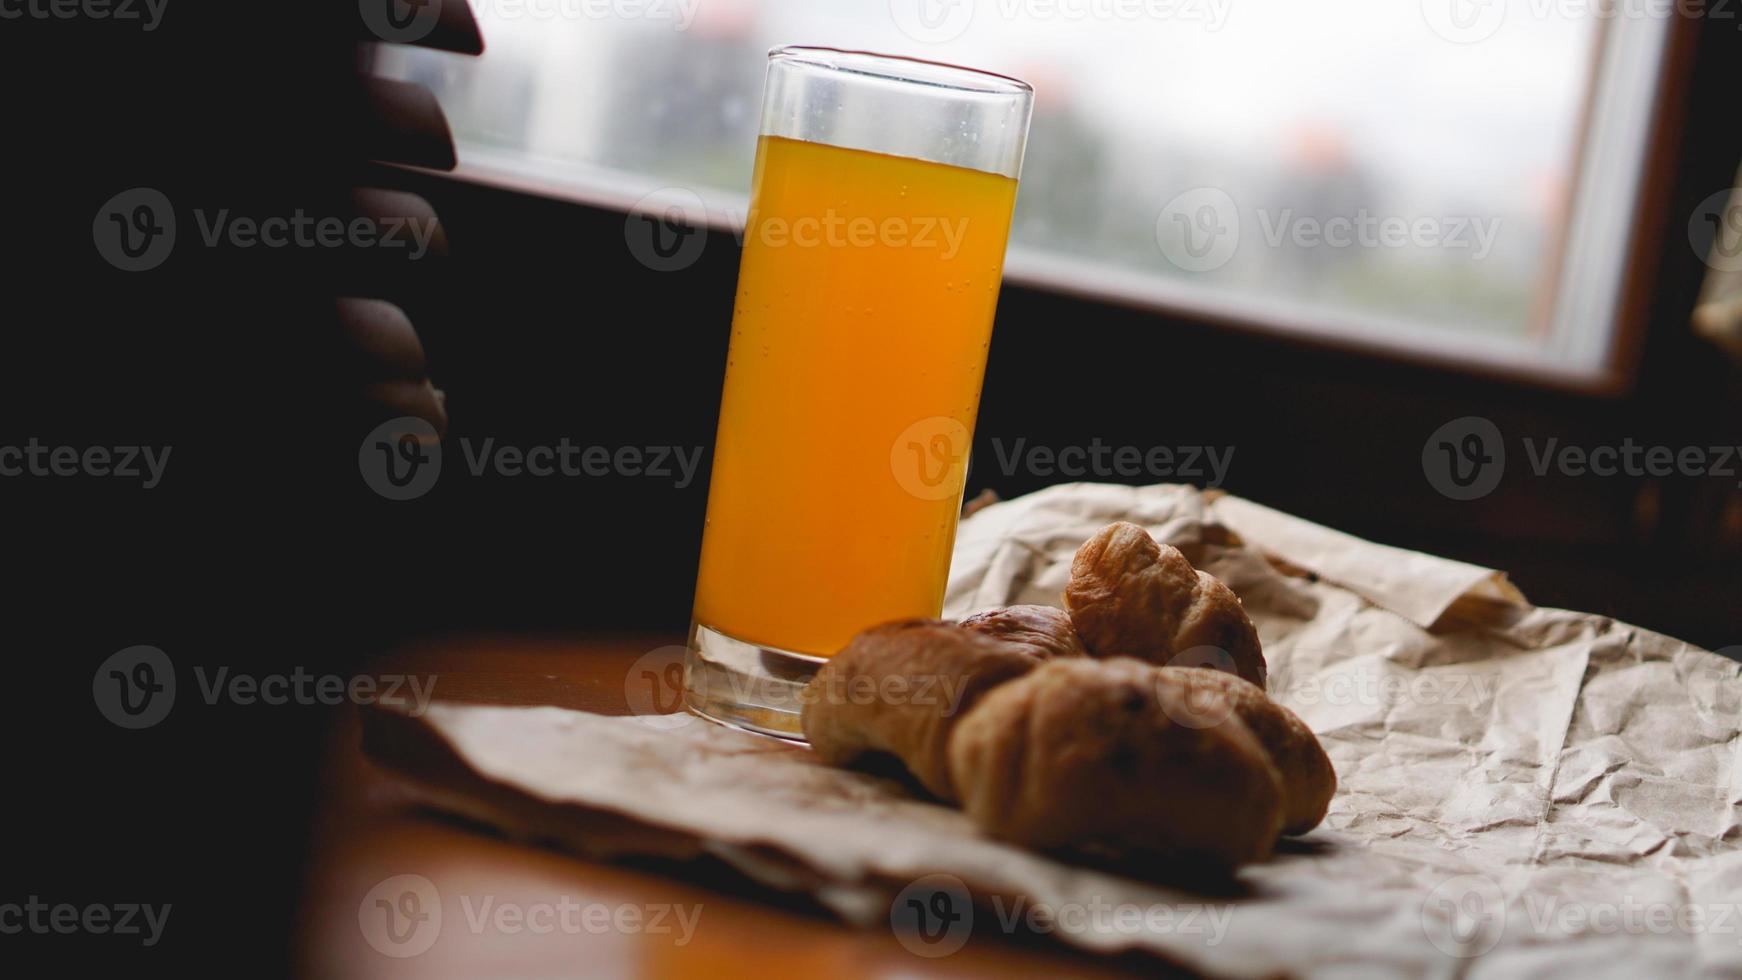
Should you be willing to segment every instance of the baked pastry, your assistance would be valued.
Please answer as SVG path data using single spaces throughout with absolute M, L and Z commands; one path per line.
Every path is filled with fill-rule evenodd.
M 1122 522 L 1103 529 L 1077 551 L 1064 597 L 1068 612 L 1033 604 L 990 610 L 956 624 L 930 619 L 898 621 L 863 631 L 819 670 L 804 692 L 803 731 L 822 761 L 841 765 L 873 752 L 895 756 L 931 793 L 961 806 L 984 832 L 1026 846 L 1162 856 L 1227 867 L 1268 857 L 1280 832 L 1305 833 L 1323 820 L 1337 777 L 1315 736 L 1299 718 L 1265 694 L 1266 666 L 1255 629 L 1232 591 L 1136 525 Z
M 1130 657 L 1160 665 L 1212 667 L 1229 671 L 1263 688 L 1268 673 L 1256 631 L 1235 594 L 1216 578 L 1194 568 L 1177 548 L 1156 543 L 1141 526 L 1120 521 L 1101 530 L 1077 550 L 1063 598 L 1076 631 L 1091 657 Z
M 805 736 L 822 762 L 840 766 L 870 753 L 885 753 L 897 757 L 926 789 L 944 800 L 956 799 L 948 764 L 948 737 L 959 720 L 989 689 L 1034 669 L 1041 661 L 1023 649 L 944 620 L 915 619 L 889 623 L 861 632 L 819 670 L 804 690 L 801 724 Z
M 1185 688 L 1188 704 L 1202 723 L 1214 723 L 1223 705 L 1239 718 L 1265 748 L 1280 776 L 1283 795 L 1283 834 L 1301 834 L 1311 830 L 1322 821 L 1336 787 L 1336 774 L 1328 757 L 1312 731 L 1297 715 L 1268 696 L 1263 690 L 1245 680 L 1224 672 L 1160 667 L 1168 680 Z
M 982 830 L 1002 839 L 1037 848 L 1073 848 L 1157 854 L 1226 868 L 1269 856 L 1283 822 L 1283 785 L 1269 754 L 1226 701 L 1213 690 L 1196 691 L 1211 703 L 1184 704 L 1190 690 L 1155 666 L 1130 659 L 1055 659 L 991 691 L 956 725 L 949 744 L 949 769 L 964 810 Z M 1213 724 L 1195 725 L 1178 722 L 1194 712 L 1220 715 Z
M 1035 605 L 1015 605 L 987 611 L 962 619 L 961 626 L 1018 646 L 1039 659 L 1087 656 L 1086 651 L 1068 614 L 1064 610 L 1049 606 Z

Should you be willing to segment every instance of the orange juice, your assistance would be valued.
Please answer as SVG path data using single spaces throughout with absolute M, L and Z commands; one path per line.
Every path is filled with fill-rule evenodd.
M 695 621 L 743 641 L 805 654 L 829 656 L 862 628 L 899 617 L 934 616 L 941 610 L 1017 183 L 997 174 L 766 135 L 759 143 L 729 350 L 695 603 Z

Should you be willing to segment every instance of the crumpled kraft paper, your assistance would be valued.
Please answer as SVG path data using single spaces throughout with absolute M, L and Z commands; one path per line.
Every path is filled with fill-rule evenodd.
M 430 801 L 509 831 L 590 854 L 713 855 L 776 887 L 808 891 L 850 921 L 883 924 L 916 890 L 962 887 L 976 903 L 938 941 L 1003 931 L 1021 923 L 1092 951 L 1145 950 L 1207 975 L 1611 976 L 1742 975 L 1742 749 L 1742 666 L 1681 642 L 1600 616 L 1534 607 L 1496 571 L 1369 543 L 1233 497 L 1176 486 L 1066 485 L 993 506 L 962 523 L 945 611 L 949 617 L 1016 601 L 1057 604 L 1075 548 L 1111 520 L 1136 521 L 1234 588 L 1258 626 L 1269 663 L 1271 694 L 1301 715 L 1322 740 L 1340 776 L 1325 824 L 1224 884 L 1170 880 L 1166 872 L 1080 866 L 982 838 L 956 810 L 910 798 L 895 782 L 814 764 L 807 750 L 680 716 L 613 718 L 556 709 L 435 705 L 421 720 L 377 711 L 368 729 L 371 755 L 409 778 Z

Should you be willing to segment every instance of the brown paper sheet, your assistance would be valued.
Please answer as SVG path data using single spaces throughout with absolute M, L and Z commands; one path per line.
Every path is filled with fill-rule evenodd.
M 1167 872 L 1083 867 L 981 838 L 955 810 L 910 798 L 894 782 L 816 765 L 806 750 L 682 717 L 610 718 L 554 709 L 435 706 L 421 719 L 376 717 L 371 754 L 410 777 L 438 806 L 589 854 L 715 855 L 765 883 L 811 893 L 851 922 L 885 925 L 908 897 L 959 884 L 977 903 L 935 939 L 943 945 L 1026 925 L 1092 951 L 1144 950 L 1210 975 L 1613 976 L 1742 976 L 1742 739 L 1742 666 L 1721 657 L 1602 616 L 1533 607 L 1496 571 L 1375 545 L 1233 497 L 1173 486 L 1069 485 L 989 507 L 962 523 L 945 611 L 951 617 L 1014 601 L 1057 604 L 1075 547 L 1110 520 L 1138 522 L 1236 589 L 1259 628 L 1271 669 L 1270 691 L 1318 732 L 1339 773 L 1340 787 L 1322 827 L 1226 884 L 1170 880 Z

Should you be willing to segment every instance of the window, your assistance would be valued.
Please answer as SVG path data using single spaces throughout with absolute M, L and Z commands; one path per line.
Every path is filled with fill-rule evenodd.
M 1274 0 L 473 0 L 488 47 L 482 60 L 384 46 L 376 70 L 432 87 L 458 135 L 462 174 L 625 208 L 659 187 L 693 190 L 720 226 L 743 222 L 766 49 L 789 41 L 884 51 L 988 68 L 1033 82 L 1038 97 L 1006 274 L 1013 280 L 1361 345 L 1592 383 L 1613 363 L 1627 252 L 1670 16 L 1652 3 L 1600 8 L 1595 0 L 1341 0 L 1333 5 Z

